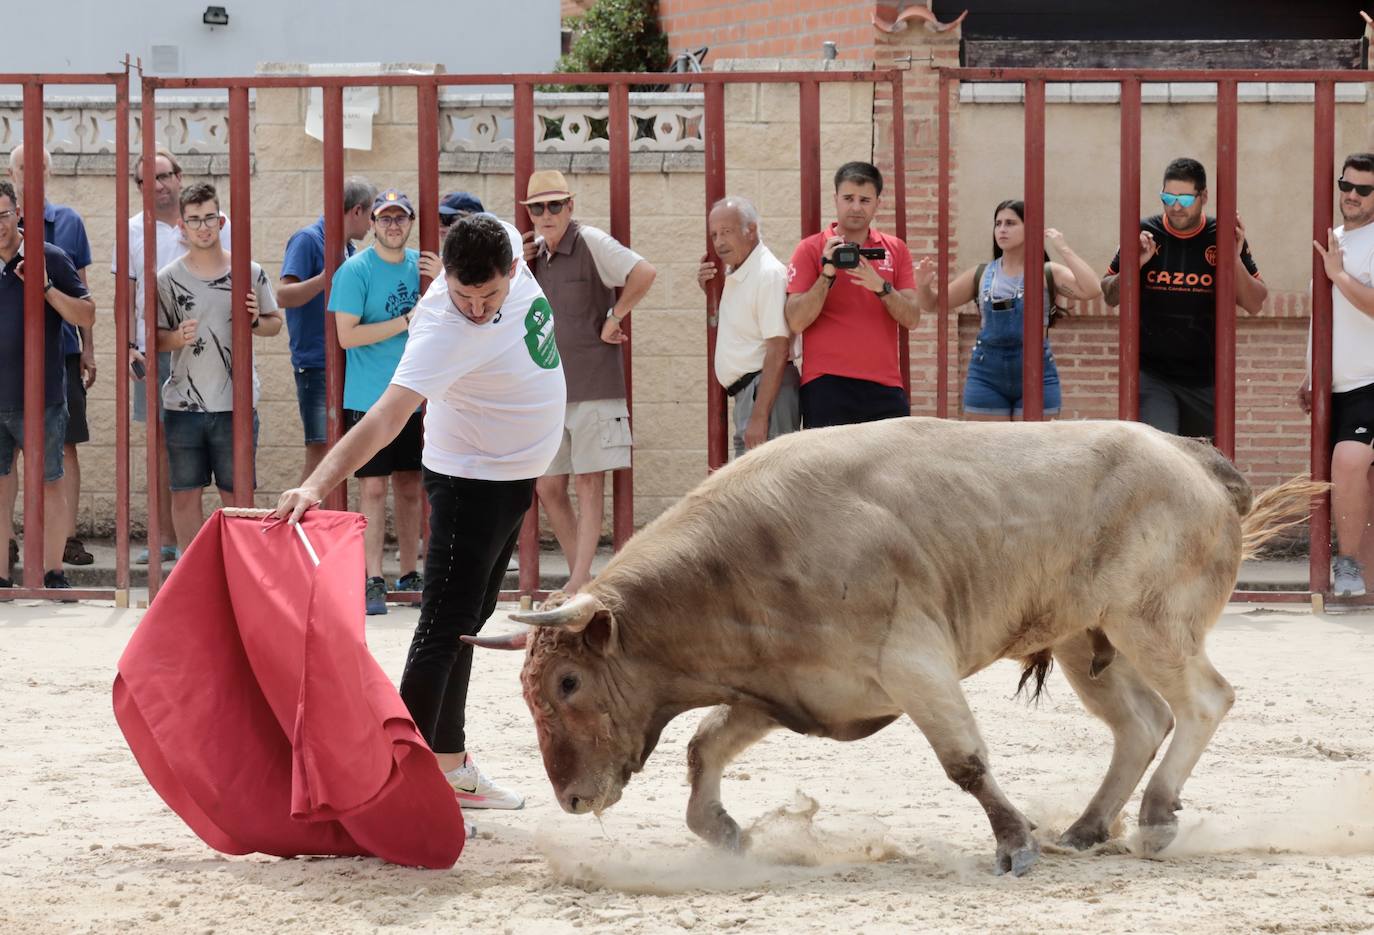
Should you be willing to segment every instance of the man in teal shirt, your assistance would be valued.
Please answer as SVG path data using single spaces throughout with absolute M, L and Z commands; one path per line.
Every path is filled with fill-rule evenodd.
M 347 352 L 344 394 L 345 426 L 351 429 L 379 399 L 389 384 L 404 353 L 412 310 L 419 298 L 419 252 L 405 246 L 416 215 L 406 195 L 390 188 L 377 196 L 372 208 L 373 244 L 348 259 L 334 274 L 328 309 L 334 314 L 340 346 Z M 423 578 L 417 570 L 421 518 L 423 425 L 421 412 L 417 410 L 394 440 L 354 473 L 359 481 L 360 505 L 367 522 L 365 537 L 366 575 L 366 613 L 386 614 L 386 583 L 382 573 L 387 483 L 389 477 L 395 500 L 395 522 L 399 546 L 401 575 L 396 584 L 398 590 L 421 591 Z

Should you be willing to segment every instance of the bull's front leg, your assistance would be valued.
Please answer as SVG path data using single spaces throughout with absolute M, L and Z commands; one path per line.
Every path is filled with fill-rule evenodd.
M 691 791 L 687 809 L 687 822 L 690 829 L 711 844 L 733 850 L 741 850 L 746 844 L 738 825 L 729 815 L 720 801 L 720 787 L 723 770 L 737 755 L 778 726 L 771 717 L 753 707 L 721 705 L 711 710 L 700 724 L 688 747 L 688 762 Z

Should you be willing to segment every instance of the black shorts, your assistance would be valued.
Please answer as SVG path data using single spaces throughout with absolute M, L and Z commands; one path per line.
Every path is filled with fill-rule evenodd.
M 397 436 L 354 473 L 354 477 L 386 477 L 395 472 L 408 471 L 420 471 L 423 446 L 423 414 L 416 411 L 408 420 Z M 365 413 L 359 411 L 344 409 L 345 432 L 361 421 Z
M 1352 441 L 1367 445 L 1374 444 L 1374 383 L 1348 391 L 1332 393 L 1332 415 L 1331 424 L 1333 445 L 1343 441 Z
M 853 424 L 910 416 L 910 409 L 908 399 L 902 387 L 893 387 L 867 380 L 830 375 L 821 375 L 802 385 L 800 392 L 800 405 L 803 429 L 836 425 Z
M 88 442 L 90 437 L 87 415 L 87 395 L 82 378 L 81 367 L 81 354 L 65 355 L 66 385 L 66 394 L 68 409 L 68 420 L 64 443 L 73 445 Z

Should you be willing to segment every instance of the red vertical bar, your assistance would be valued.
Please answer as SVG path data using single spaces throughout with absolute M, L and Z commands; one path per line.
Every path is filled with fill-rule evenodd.
M 417 87 L 417 137 L 419 184 L 419 244 L 422 251 L 439 252 L 438 232 L 439 174 L 439 135 L 438 130 L 439 112 L 437 83 L 426 83 Z M 422 295 L 430 283 L 429 277 L 422 277 L 420 287 Z
M 247 87 L 235 87 L 229 91 L 229 118 L 231 213 L 234 222 L 231 237 L 232 316 L 231 321 L 233 401 L 233 469 L 235 480 L 232 500 L 239 507 L 252 507 L 254 500 L 254 452 L 253 423 L 255 402 L 253 398 L 253 332 L 246 306 L 246 297 L 255 287 L 251 273 L 251 218 L 249 132 L 250 113 Z
M 115 136 L 116 160 L 115 191 L 115 280 L 114 296 L 116 429 L 116 589 L 127 591 L 130 587 L 129 539 L 130 511 L 130 424 L 129 343 L 131 337 L 128 313 L 130 292 L 129 281 L 129 184 L 127 175 L 130 155 L 129 136 L 129 87 L 128 64 L 126 59 L 124 74 L 115 80 L 116 102 Z
M 902 73 L 898 72 L 892 80 L 893 170 L 892 186 L 895 211 L 895 236 L 905 243 L 907 236 L 906 174 L 904 165 L 905 155 L 905 118 Z M 899 365 L 908 401 L 911 395 L 910 342 L 908 329 L 899 326 Z
M 629 85 L 622 82 L 609 86 L 609 125 L 610 213 L 612 237 L 627 247 L 631 244 L 631 221 L 629 107 Z M 633 461 L 632 467 L 613 472 L 613 547 L 618 551 L 634 533 Z M 632 323 L 628 317 L 621 327 L 629 339 L 622 346 L 627 401 L 632 431 L 634 423 L 633 414 Z
M 1044 340 L 1044 276 L 1043 271 L 1045 102 L 1045 85 L 1043 80 L 1035 79 L 1025 83 L 1024 170 L 1025 202 L 1023 356 L 1023 417 L 1026 422 L 1043 420 L 1043 354 L 1041 350 Z
M 1311 475 L 1314 480 L 1330 481 L 1331 471 L 1332 290 L 1321 256 L 1313 250 L 1312 269 L 1312 347 L 1311 394 L 1312 410 L 1310 444 Z M 1316 82 L 1314 115 L 1313 200 L 1312 237 L 1319 243 L 1325 243 L 1328 229 L 1332 226 L 1335 103 L 1333 81 Z M 1330 498 L 1324 495 L 1314 498 L 1310 524 L 1310 592 L 1321 594 L 1330 593 L 1331 532 Z
M 820 142 L 820 83 L 813 79 L 803 79 L 799 85 L 799 144 L 801 232 L 804 238 L 821 230 Z
M 1140 288 L 1139 265 L 1139 209 L 1141 142 L 1141 86 L 1138 79 L 1130 78 L 1121 80 L 1119 223 L 1119 283 L 1118 418 L 1135 422 L 1139 416 L 1139 308 Z
M 44 290 L 46 275 L 44 256 L 44 161 L 41 157 L 45 140 L 44 89 L 40 81 L 25 83 L 23 94 L 25 164 L 21 210 L 27 220 L 24 226 L 24 358 L 27 363 L 24 375 L 24 585 L 30 588 L 42 588 L 45 568 L 44 562 L 44 425 L 46 364 L 45 345 L 46 332 Z
M 343 125 L 342 86 L 322 87 L 323 172 L 322 177 L 325 224 L 325 300 L 327 309 L 334 275 L 346 255 L 341 195 L 344 183 Z M 344 352 L 338 341 L 336 323 L 332 314 L 325 313 L 325 362 L 326 376 L 327 442 L 331 449 L 343 434 L 343 414 Z M 347 480 L 325 495 L 324 506 L 332 510 L 347 510 Z
M 524 235 L 533 228 L 527 211 L 518 204 L 526 198 L 528 191 L 528 180 L 534 169 L 534 85 L 527 83 L 514 84 L 514 176 L 515 224 Z M 519 590 L 522 595 L 534 595 L 539 589 L 540 580 L 539 561 L 539 506 L 537 492 L 522 524 L 519 541 Z
M 709 285 L 706 296 L 707 324 L 706 332 L 707 344 L 707 439 L 708 469 L 713 472 L 728 462 L 728 417 L 725 391 L 716 378 L 714 368 L 718 328 L 719 303 L 724 280 L 724 270 L 713 248 L 708 222 L 706 226 L 706 254 L 717 265 L 718 275 Z M 704 123 L 703 134 L 706 214 L 717 201 L 726 196 L 725 159 L 724 83 L 712 83 L 704 86 Z
M 154 79 L 144 77 L 141 89 L 141 121 L 143 197 L 143 268 L 139 277 L 144 291 L 144 318 L 141 326 L 144 330 L 145 362 L 145 390 L 148 395 L 146 430 L 147 532 L 149 559 L 147 576 L 149 599 L 156 597 L 162 577 L 159 493 L 162 483 L 160 454 L 164 446 L 160 388 L 163 376 L 158 365 L 157 342 L 157 324 L 158 306 L 156 277 L 158 266 L 155 198 L 156 152 L 157 147 Z
M 1237 196 L 1237 83 L 1233 80 L 1218 81 L 1217 106 L 1217 152 L 1216 175 L 1217 196 L 1216 219 L 1217 223 L 1215 389 L 1215 445 L 1229 459 L 1235 459 L 1235 344 L 1236 340 L 1235 219 Z
M 948 288 L 950 261 L 949 251 L 950 231 L 950 194 L 952 163 L 950 100 L 951 82 L 941 71 L 938 104 L 938 155 L 937 262 L 937 287 L 938 305 L 936 362 L 937 370 L 936 415 L 940 418 L 949 418 L 949 303 Z M 894 137 L 897 132 L 898 118 L 894 110 Z

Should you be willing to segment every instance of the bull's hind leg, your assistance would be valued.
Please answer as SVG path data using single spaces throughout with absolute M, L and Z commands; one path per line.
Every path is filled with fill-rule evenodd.
M 927 660 L 915 671 L 900 673 L 901 684 L 889 684 L 888 674 L 884 672 L 884 687 L 909 715 L 928 740 L 950 780 L 977 799 L 989 818 L 996 842 L 997 871 L 1021 876 L 1038 860 L 1039 848 L 1031 833 L 1032 826 L 1001 792 L 988 765 L 988 754 L 955 672 L 936 665 Z
M 1129 660 L 1118 653 L 1095 678 L 1092 674 L 1095 646 L 1089 631 L 1084 631 L 1055 645 L 1053 652 L 1056 661 L 1088 711 L 1105 722 L 1112 730 L 1114 742 L 1111 763 L 1101 785 L 1083 813 L 1061 836 L 1060 844 L 1082 850 L 1108 840 L 1111 826 L 1135 789 L 1173 724 L 1168 705 L 1139 675 Z
M 754 707 L 721 705 L 711 710 L 701 722 L 688 747 L 689 778 L 691 790 L 687 811 L 687 822 L 690 829 L 711 844 L 734 850 L 740 849 L 744 844 L 738 824 L 729 816 L 720 800 L 720 787 L 723 770 L 737 755 L 778 726 L 777 721 Z

